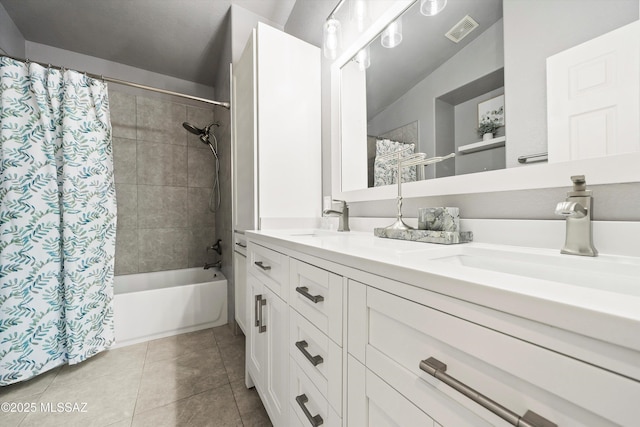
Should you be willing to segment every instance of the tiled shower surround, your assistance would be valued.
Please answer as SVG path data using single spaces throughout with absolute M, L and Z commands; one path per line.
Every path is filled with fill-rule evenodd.
M 205 262 L 216 262 L 220 257 L 213 251 L 207 253 L 206 248 L 216 242 L 215 215 L 208 207 L 213 185 L 215 169 L 213 154 L 197 137 L 184 130 L 182 124 L 185 120 L 201 128 L 213 121 L 213 110 L 110 90 L 110 108 L 113 131 L 115 181 L 118 208 L 115 265 L 116 275 L 204 266 Z

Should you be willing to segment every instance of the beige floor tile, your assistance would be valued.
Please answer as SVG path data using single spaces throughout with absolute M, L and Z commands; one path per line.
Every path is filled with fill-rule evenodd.
M 263 405 L 255 388 L 247 389 L 244 383 L 244 379 L 237 380 L 230 383 L 237 405 L 241 415 L 263 407 Z
M 111 424 L 110 424 L 106 427 L 130 427 L 132 422 L 132 418 L 128 418 L 121 421 Z
M 271 422 L 260 398 L 255 388 L 247 389 L 244 383 L 244 379 L 231 382 L 231 386 L 244 426 L 271 426 Z
M 29 396 L 23 396 L 19 398 L 7 398 L 4 396 L 0 397 L 0 403 L 20 404 L 21 406 L 10 407 L 8 412 L 0 411 L 0 426 L 5 427 L 17 427 L 29 413 L 25 410 L 25 405 L 32 409 L 31 404 L 36 404 L 36 411 L 39 407 L 39 400 L 41 393 Z
M 148 342 L 148 347 L 146 363 L 176 358 L 184 355 L 188 353 L 197 352 L 206 349 L 214 348 L 216 345 L 212 329 L 203 330 L 164 338 Z
M 147 343 L 142 343 L 134 345 L 106 351 L 98 354 L 76 365 L 67 365 L 62 368 L 52 384 L 55 385 L 72 384 L 79 381 L 85 381 L 92 378 L 96 378 L 107 375 L 114 375 L 124 373 L 137 374 L 141 373 L 143 368 L 147 349 Z
M 181 426 L 196 427 L 205 427 L 242 426 L 242 421 L 234 400 L 233 394 L 229 385 L 225 385 L 149 411 L 135 414 L 131 427 L 177 427 Z
M 180 357 L 153 362 L 147 362 L 144 369 L 136 406 L 136 413 L 143 412 L 223 385 L 229 382 L 222 360 L 217 347 L 189 353 Z
M 29 414 L 0 414 L 0 425 L 21 427 L 76 426 L 86 427 L 177 426 L 195 427 L 202 426 L 272 426 L 255 389 L 246 389 L 244 382 L 244 355 L 245 339 L 243 335 L 235 336 L 227 325 L 217 328 L 194 332 L 104 352 L 78 365 L 61 367 L 20 384 L 0 388 L 0 401 L 32 401 L 37 404 L 38 412 Z M 40 411 L 42 403 L 87 403 L 85 413 L 48 413 Z
M 241 416 L 242 421 L 244 427 L 271 427 L 273 426 L 271 422 L 265 409 L 261 408 L 242 415 Z
M 57 367 L 47 372 L 28 380 L 6 386 L 0 387 L 0 401 L 5 402 L 15 401 L 23 397 L 30 396 L 43 393 L 53 381 L 60 371 L 61 367 Z
M 232 328 L 228 325 L 223 325 L 212 329 L 213 333 L 214 333 L 215 339 L 218 345 L 234 342 L 242 341 L 244 344 L 245 336 L 241 333 L 238 335 L 234 335 Z
M 245 374 L 245 345 L 244 340 L 235 340 L 234 341 L 230 341 L 218 345 L 225 368 L 230 381 L 232 382 L 239 379 L 243 379 Z
M 71 427 L 75 426 L 84 427 L 96 426 L 102 427 L 132 417 L 141 374 L 122 373 L 118 374 L 101 376 L 96 378 L 88 378 L 83 381 L 76 381 L 71 384 L 53 384 L 41 395 L 40 402 L 51 404 L 55 409 L 59 403 L 77 405 L 72 412 L 62 411 L 42 411 L 29 414 L 24 420 L 20 427 L 37 427 L 60 426 Z

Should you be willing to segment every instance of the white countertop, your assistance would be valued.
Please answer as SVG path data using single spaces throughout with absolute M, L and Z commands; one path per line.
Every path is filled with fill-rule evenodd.
M 249 239 L 273 244 L 312 256 L 466 301 L 640 351 L 640 258 L 602 254 L 595 258 L 560 255 L 558 250 L 480 243 L 471 243 L 450 246 L 377 238 L 370 232 L 356 232 L 342 233 L 308 229 L 292 230 L 274 230 L 246 231 Z M 595 279 L 585 286 L 578 279 L 548 280 L 465 266 L 433 259 L 443 251 L 451 251 L 454 247 L 485 251 L 503 251 L 521 257 L 537 257 L 550 261 L 550 267 L 562 268 L 563 264 L 569 264 L 583 274 L 593 271 L 595 276 L 602 276 L 602 280 Z M 597 271 L 600 267 L 609 269 L 613 266 L 616 273 L 610 277 Z M 621 284 L 616 283 L 616 276 Z

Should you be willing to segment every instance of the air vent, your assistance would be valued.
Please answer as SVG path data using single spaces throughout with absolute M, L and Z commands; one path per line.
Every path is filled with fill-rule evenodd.
M 471 32 L 479 25 L 474 19 L 467 15 L 446 33 L 445 36 L 454 42 L 458 43 Z

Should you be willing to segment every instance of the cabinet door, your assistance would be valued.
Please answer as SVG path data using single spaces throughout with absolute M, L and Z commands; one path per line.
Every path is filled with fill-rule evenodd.
M 234 251 L 233 255 L 234 271 L 234 287 L 235 293 L 234 297 L 235 315 L 235 319 L 238 324 L 245 335 L 248 333 L 246 296 L 247 292 L 246 290 L 247 286 L 246 279 L 247 281 L 246 272 L 246 256 Z
M 265 300 L 264 289 L 264 285 L 252 275 L 247 275 L 246 304 L 245 308 L 247 313 L 246 354 L 246 362 L 247 370 L 259 391 L 262 391 L 264 382 L 266 365 L 266 343 L 267 345 L 266 331 L 261 331 L 259 319 L 263 319 L 262 323 L 264 323 L 265 306 L 261 302 Z
M 318 48 L 263 23 L 257 23 L 257 100 L 258 182 L 259 188 L 258 203 L 260 220 L 272 218 L 316 218 L 321 209 L 322 173 L 321 156 L 321 64 L 321 54 Z
M 288 415 L 288 406 L 287 402 L 289 374 L 288 338 L 289 328 L 288 305 L 273 292 L 265 286 L 263 298 L 267 300 L 263 308 L 263 325 L 267 328 L 264 334 L 266 338 L 266 357 L 264 389 L 264 403 L 274 425 L 278 426 L 285 425 Z

